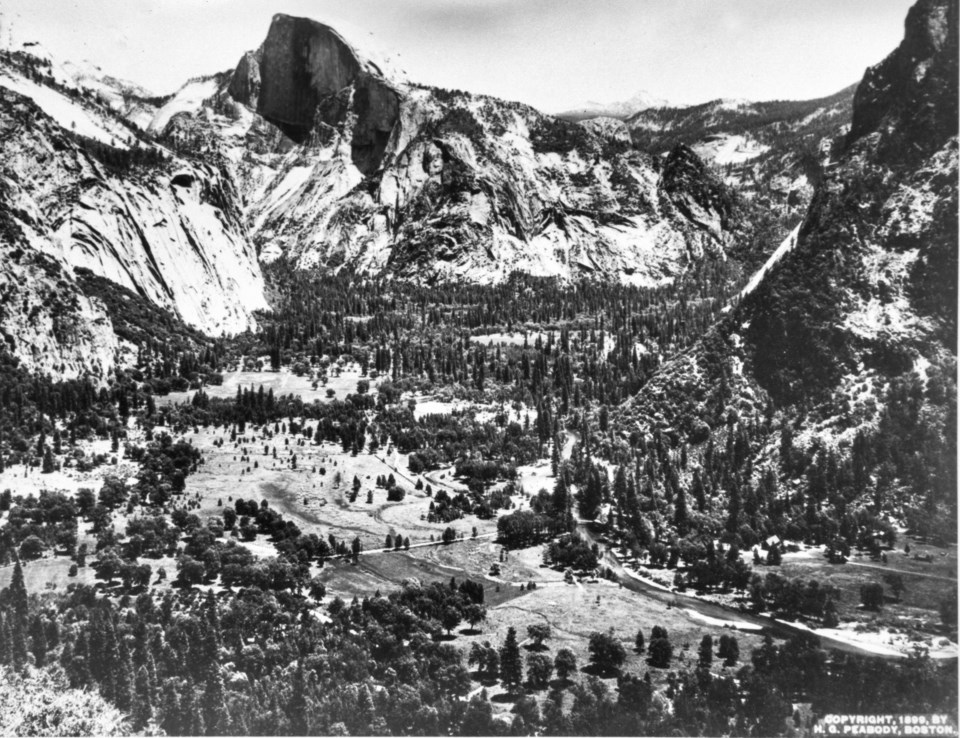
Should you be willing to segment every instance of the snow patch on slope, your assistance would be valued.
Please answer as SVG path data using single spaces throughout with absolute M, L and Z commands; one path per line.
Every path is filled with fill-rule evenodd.
M 756 158 L 769 151 L 770 147 L 753 140 L 749 140 L 744 135 L 718 134 L 692 146 L 693 150 L 704 160 L 718 165 L 741 164 Z
M 204 101 L 211 97 L 217 92 L 218 86 L 217 81 L 213 78 L 190 81 L 181 88 L 169 102 L 159 109 L 149 125 L 148 130 L 154 133 L 162 132 L 174 116 L 183 113 L 193 115 L 199 111 Z
M 43 86 L 18 75 L 11 74 L 8 70 L 0 69 L 0 85 L 30 99 L 63 128 L 89 138 L 124 149 L 128 148 L 134 139 L 133 135 L 119 124 L 99 116 L 88 110 L 78 101 L 73 100 L 51 88 Z
M 716 102 L 716 109 L 720 110 L 737 111 L 748 107 L 752 104 L 749 100 L 741 98 L 722 98 Z

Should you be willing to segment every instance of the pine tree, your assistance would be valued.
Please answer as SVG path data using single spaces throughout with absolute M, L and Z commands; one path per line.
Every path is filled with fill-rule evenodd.
M 225 689 L 218 662 L 214 662 L 210 667 L 206 682 L 203 699 L 203 716 L 207 735 L 229 735 L 229 717 L 227 713 L 225 701 Z
M 55 464 L 50 447 L 46 447 L 44 451 L 42 466 L 42 474 L 48 474 L 55 471 Z
M 153 687 L 146 666 L 141 666 L 137 672 L 135 684 L 135 695 L 133 709 L 133 725 L 136 730 L 142 729 L 153 719 L 154 713 L 153 698 Z
M 832 598 L 828 598 L 824 607 L 823 622 L 823 626 L 826 628 L 833 628 L 837 627 L 839 623 L 839 619 L 834 601 Z
M 720 641 L 718 651 L 718 655 L 724 659 L 724 666 L 733 666 L 737 661 L 739 657 L 739 647 L 735 637 L 725 634 L 720 637 Z
M 791 474 L 793 467 L 793 430 L 790 423 L 784 420 L 781 427 L 780 446 L 780 459 L 781 467 L 787 475 Z
M 10 584 L 8 590 L 8 595 L 9 601 L 13 609 L 14 617 L 22 622 L 26 621 L 28 609 L 28 598 L 21 564 L 18 559 L 15 564 Z
M 13 655 L 13 651 L 12 634 L 10 628 L 9 618 L 4 615 L 3 611 L 0 611 L 0 666 L 5 666 L 11 664 Z
M 125 637 L 117 636 L 118 646 L 117 652 L 118 656 L 118 662 L 115 668 L 115 697 L 114 701 L 118 708 L 126 712 L 130 711 L 133 705 L 135 690 L 135 678 L 131 655 Z
M 14 615 L 11 627 L 12 633 L 11 639 L 12 645 L 12 663 L 15 670 L 19 671 L 27 664 L 27 643 L 26 630 L 21 619 Z
M 46 664 L 47 647 L 46 630 L 44 621 L 41 615 L 37 613 L 31 622 L 30 632 L 31 644 L 31 650 L 34 656 L 35 664 L 38 668 L 42 668 Z
M 730 487 L 728 519 L 726 526 L 727 530 L 732 533 L 736 533 L 739 528 L 739 523 L 741 503 L 741 496 L 739 486 L 736 480 L 733 480 Z
M 373 719 L 375 713 L 373 701 L 367 684 L 361 684 L 357 693 L 357 710 L 356 712 L 360 729 L 359 734 L 365 734 L 369 732 L 368 728 Z
M 688 519 L 687 515 L 686 496 L 682 489 L 678 489 L 674 503 L 675 507 L 674 516 L 674 524 L 677 530 L 678 535 L 683 536 L 686 532 Z
M 564 473 L 561 472 L 558 476 L 554 488 L 553 494 L 551 499 L 552 507 L 555 516 L 559 517 L 565 514 L 569 508 L 569 494 Z
M 207 734 L 202 710 L 199 701 L 195 698 L 196 685 L 188 685 L 185 691 L 185 696 L 182 702 L 181 733 L 194 736 L 200 736 Z
M 222 646 L 222 634 L 216 600 L 211 590 L 205 598 L 204 609 L 205 634 L 204 641 L 204 664 L 219 664 L 220 650 Z
M 164 686 L 164 690 L 163 703 L 161 711 L 160 726 L 168 735 L 179 735 L 186 732 L 185 727 L 182 722 L 181 704 L 179 695 L 174 680 L 167 680 Z
M 304 736 L 309 735 L 308 709 L 306 694 L 306 686 L 301 657 L 298 662 L 296 671 L 294 675 L 292 690 L 292 695 L 287 707 L 287 712 L 290 722 L 292 735 Z
M 587 519 L 592 519 L 596 517 L 603 499 L 603 483 L 600 477 L 600 473 L 596 467 L 593 467 L 588 474 L 587 482 L 580 494 L 580 516 Z
M 500 673 L 503 686 L 510 692 L 517 690 L 523 682 L 522 663 L 515 628 L 511 626 L 508 630 L 504 644 L 500 650 Z
M 691 492 L 696 502 L 698 512 L 704 512 L 706 505 L 706 498 L 704 485 L 701 476 L 700 470 L 699 468 L 694 471 Z
M 626 471 L 624 466 L 619 466 L 615 475 L 613 489 L 614 500 L 621 506 L 626 506 L 628 490 L 628 485 Z
M 93 682 L 89 666 L 89 652 L 87 631 L 81 631 L 73 645 L 72 653 L 70 653 L 69 642 L 62 652 L 61 661 L 66 669 L 72 687 L 89 687 Z
M 698 653 L 698 665 L 703 668 L 709 669 L 712 664 L 713 658 L 713 639 L 709 634 L 703 636 Z

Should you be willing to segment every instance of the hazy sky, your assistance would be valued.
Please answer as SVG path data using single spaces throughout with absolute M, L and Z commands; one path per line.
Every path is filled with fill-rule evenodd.
M 139 83 L 159 94 L 172 92 L 190 77 L 233 67 L 243 51 L 260 46 L 275 12 L 307 16 L 337 27 L 339 21 L 372 34 L 378 47 L 397 54 L 411 80 L 521 100 L 552 113 L 592 99 L 605 102 L 629 98 L 640 89 L 676 102 L 698 102 L 719 97 L 741 97 L 755 100 L 812 98 L 829 94 L 860 79 L 866 67 L 879 61 L 900 43 L 908 0 L 0 0 L 5 24 L 12 23 L 15 40 L 38 39 L 60 58 L 92 60 L 107 72 Z

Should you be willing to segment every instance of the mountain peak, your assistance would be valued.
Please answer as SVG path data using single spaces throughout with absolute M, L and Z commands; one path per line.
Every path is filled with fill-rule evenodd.
M 874 132 L 893 128 L 898 135 L 887 137 L 884 155 L 892 159 L 923 158 L 948 138 L 955 135 L 958 106 L 957 78 L 958 74 L 957 53 L 958 4 L 949 0 L 920 0 L 910 9 L 905 22 L 905 36 L 899 47 L 881 62 L 868 70 L 855 95 L 852 123 L 848 143 L 852 144 Z
M 359 113 L 352 137 L 355 164 L 363 171 L 375 171 L 399 111 L 399 91 L 404 79 L 387 56 L 362 48 L 356 41 L 347 41 L 336 29 L 312 19 L 278 14 L 273 17 L 266 39 L 256 54 L 244 54 L 229 92 L 235 99 L 251 107 L 295 141 L 304 143 L 321 125 L 336 126 L 342 123 L 350 103 L 344 96 L 346 89 Z
M 646 90 L 640 90 L 627 100 L 605 103 L 594 101 L 588 101 L 578 106 L 557 114 L 557 117 L 572 120 L 583 120 L 600 117 L 620 119 L 625 119 L 641 111 L 653 108 L 682 107 L 654 95 Z
M 296 26 L 303 27 L 311 27 L 330 35 L 350 50 L 365 70 L 378 76 L 395 85 L 407 84 L 409 80 L 405 71 L 400 67 L 399 54 L 392 52 L 381 45 L 380 41 L 373 33 L 343 21 L 337 21 L 336 26 L 303 16 L 295 16 L 279 13 L 273 16 L 270 29 Z

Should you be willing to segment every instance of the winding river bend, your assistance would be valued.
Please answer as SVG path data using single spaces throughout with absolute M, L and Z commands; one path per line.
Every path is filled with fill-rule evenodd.
M 604 554 L 603 563 L 615 573 L 622 586 L 644 596 L 678 608 L 691 610 L 709 618 L 728 623 L 733 627 L 740 623 L 746 623 L 780 638 L 789 638 L 801 633 L 809 633 L 809 630 L 769 617 L 745 612 L 703 600 L 694 596 L 670 591 L 666 591 L 629 575 L 626 570 L 616 557 L 608 551 Z M 898 659 L 906 656 L 877 652 L 850 642 L 817 633 L 814 633 L 823 647 L 858 655 L 889 659 Z M 595 540 L 594 534 L 584 524 L 581 528 L 581 533 L 591 540 Z

